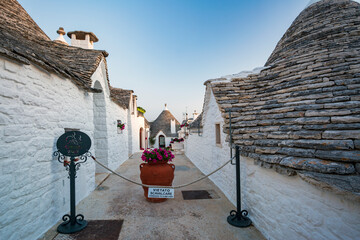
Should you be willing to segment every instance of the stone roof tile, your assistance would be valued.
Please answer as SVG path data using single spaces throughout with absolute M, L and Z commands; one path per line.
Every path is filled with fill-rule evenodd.
M 133 90 L 127 90 L 119 88 L 110 87 L 110 96 L 114 102 L 121 106 L 121 107 L 125 109 L 129 109 L 129 107 L 131 96 L 133 92 Z

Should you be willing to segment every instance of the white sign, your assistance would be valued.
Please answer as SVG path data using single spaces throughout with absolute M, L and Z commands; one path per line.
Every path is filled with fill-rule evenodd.
M 174 198 L 174 189 L 166 188 L 149 188 L 148 193 L 148 197 L 151 198 Z

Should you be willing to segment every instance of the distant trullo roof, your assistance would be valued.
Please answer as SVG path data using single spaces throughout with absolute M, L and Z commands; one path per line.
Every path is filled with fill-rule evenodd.
M 159 116 L 158 115 L 157 119 L 150 124 L 150 133 L 151 131 L 150 137 L 155 137 L 159 131 L 161 131 L 168 137 L 176 137 L 178 136 L 177 131 L 179 131 L 180 127 L 180 124 L 176 119 L 171 113 L 169 110 L 163 110 Z M 176 133 L 171 133 L 171 120 L 175 120 L 175 129 Z
M 301 173 L 312 174 L 315 178 L 324 174 L 355 174 L 360 171 L 359 165 L 360 161 L 360 55 L 360 4 L 356 2 L 347 0 L 321 0 L 304 9 L 294 21 L 281 39 L 266 63 L 268 68 L 259 73 L 242 78 L 235 78 L 226 82 L 208 82 L 219 105 L 225 119 L 224 131 L 229 134 L 229 122 L 228 109 L 232 110 L 232 120 L 233 142 L 241 147 L 241 155 L 253 158 L 258 164 L 291 174 Z
M 114 102 L 116 103 L 125 109 L 129 109 L 130 99 L 131 99 L 131 95 L 133 92 L 133 90 L 127 90 L 119 88 L 110 87 L 110 95 Z
M 0 54 L 19 62 L 29 65 L 31 63 L 36 65 L 50 72 L 54 72 L 72 80 L 77 85 L 90 91 L 97 91 L 91 88 L 92 82 L 90 78 L 97 68 L 102 59 L 106 65 L 105 57 L 109 55 L 106 51 L 92 50 L 69 46 L 51 40 L 41 29 L 16 0 L 0 0 Z
M 191 122 L 189 127 L 192 129 L 202 128 L 202 124 L 203 112 L 201 112 L 201 114 L 192 122 Z

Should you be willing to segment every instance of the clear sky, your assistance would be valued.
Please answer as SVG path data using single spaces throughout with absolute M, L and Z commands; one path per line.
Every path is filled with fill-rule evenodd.
M 195 110 L 201 112 L 205 88 L 203 84 L 206 80 L 263 66 L 280 39 L 292 22 L 310 1 L 308 0 L 170 0 L 129 0 L 125 1 L 105 0 L 64 0 L 60 1 L 50 0 L 19 0 L 22 5 L 50 38 L 54 40 L 57 36 L 56 30 L 62 25 L 66 32 L 76 30 L 93 31 L 100 41 L 94 45 L 95 49 L 104 49 L 110 54 L 107 58 L 110 82 L 112 86 L 127 89 L 132 89 L 138 97 L 138 105 L 147 110 L 145 115 L 149 121 L 153 121 L 163 109 L 165 104 L 180 122 L 186 109 L 190 114 Z M 70 43 L 70 39 L 66 36 L 66 40 Z

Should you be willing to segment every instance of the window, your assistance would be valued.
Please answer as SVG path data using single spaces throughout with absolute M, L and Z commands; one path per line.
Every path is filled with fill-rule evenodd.
M 216 144 L 219 145 L 221 144 L 221 140 L 220 129 L 220 124 L 218 123 L 216 124 L 215 125 L 215 132 L 216 140 Z

